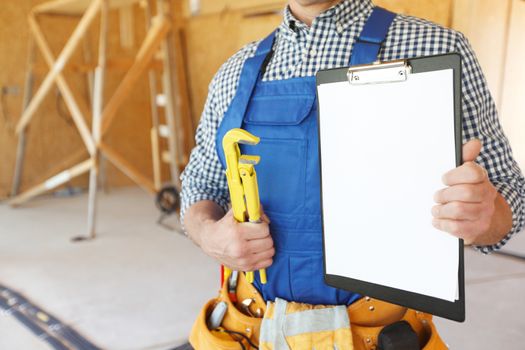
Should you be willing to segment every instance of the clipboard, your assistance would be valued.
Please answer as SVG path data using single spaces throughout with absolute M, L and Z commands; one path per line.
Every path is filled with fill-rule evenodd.
M 328 285 L 460 322 L 465 321 L 464 241 L 434 228 L 431 223 L 432 194 L 444 186 L 441 182 L 442 175 L 462 162 L 461 55 L 453 53 L 441 55 L 318 71 L 316 78 L 317 87 L 323 240 L 325 281 Z

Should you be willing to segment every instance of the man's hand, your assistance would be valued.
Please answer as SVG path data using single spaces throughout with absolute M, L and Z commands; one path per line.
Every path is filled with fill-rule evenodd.
M 443 183 L 448 186 L 435 194 L 434 201 L 439 204 L 432 208 L 433 224 L 436 228 L 463 239 L 468 244 L 483 242 L 483 244 L 492 244 L 497 242 L 501 236 L 510 230 L 506 221 L 502 230 L 507 230 L 506 232 L 496 233 L 496 238 L 491 231 L 495 229 L 496 224 L 501 224 L 501 222 L 495 223 L 494 220 L 496 216 L 498 197 L 502 198 L 489 180 L 486 170 L 474 162 L 479 154 L 482 146 L 480 140 L 473 140 L 463 145 L 463 158 L 464 164 L 446 173 L 443 177 Z M 508 213 L 505 214 L 508 222 Z M 488 241 L 487 236 L 492 236 Z
M 269 229 L 269 219 L 263 214 L 261 223 L 238 223 L 235 219 L 231 209 L 224 217 L 217 221 L 213 220 L 209 220 L 203 224 L 203 231 L 201 235 L 201 247 L 205 253 L 213 257 L 226 266 L 234 270 L 243 271 L 254 271 L 268 267 L 273 263 L 272 258 L 275 253 L 273 242 Z

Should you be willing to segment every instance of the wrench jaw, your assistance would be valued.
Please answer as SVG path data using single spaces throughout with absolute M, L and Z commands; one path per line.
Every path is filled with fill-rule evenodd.
M 239 171 L 246 200 L 246 207 L 249 221 L 253 223 L 260 223 L 260 201 L 257 180 L 255 169 L 253 163 L 239 163 Z
M 254 156 L 249 156 L 239 162 L 239 168 L 238 166 L 244 192 L 248 221 L 254 223 L 260 223 L 260 203 L 256 175 L 254 167 L 254 161 L 258 162 L 258 159 L 249 160 L 248 157 L 259 158 Z M 248 271 L 246 274 L 246 278 L 249 283 L 254 283 L 254 275 L 253 271 Z
M 231 150 L 232 145 L 237 145 L 237 150 L 240 156 L 240 152 L 237 144 L 256 145 L 260 142 L 260 138 L 250 133 L 245 130 L 238 128 L 229 130 L 224 137 L 222 142 L 225 153 Z
M 259 138 L 254 136 L 255 138 L 256 139 L 248 140 L 240 140 L 238 143 L 240 144 L 249 145 L 253 146 L 258 144 L 260 141 L 260 139 Z
M 241 155 L 239 159 L 239 164 L 246 164 L 257 165 L 260 161 L 260 156 L 252 155 Z

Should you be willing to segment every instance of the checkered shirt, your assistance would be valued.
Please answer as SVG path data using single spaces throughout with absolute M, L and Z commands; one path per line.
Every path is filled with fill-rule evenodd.
M 392 25 L 379 56 L 381 61 L 385 61 L 454 52 L 460 53 L 463 59 L 462 73 L 463 111 L 464 120 L 463 133 L 464 142 L 477 137 L 483 142 L 483 149 L 477 161 L 487 169 L 491 181 L 509 204 L 513 213 L 513 229 L 496 245 L 478 247 L 484 254 L 499 249 L 517 232 L 523 227 L 525 218 L 525 180 L 512 156 L 511 148 L 500 126 L 495 105 L 480 66 L 466 38 L 460 33 L 421 19 L 398 14 Z M 344 0 L 317 17 L 309 27 L 295 18 L 286 6 L 283 21 L 278 28 L 274 47 L 275 53 L 263 77 L 263 81 L 268 81 L 313 76 L 320 70 L 348 66 L 353 45 L 374 7 L 370 0 Z M 215 143 L 217 129 L 236 92 L 242 67 L 246 59 L 254 55 L 258 42 L 254 42 L 243 47 L 220 68 L 210 84 L 208 96 L 196 134 L 196 145 L 191 154 L 189 163 L 182 175 L 182 196 L 181 222 L 189 206 L 199 201 L 206 200 L 214 201 L 227 211 L 229 206 L 229 196 L 226 178 L 216 152 Z

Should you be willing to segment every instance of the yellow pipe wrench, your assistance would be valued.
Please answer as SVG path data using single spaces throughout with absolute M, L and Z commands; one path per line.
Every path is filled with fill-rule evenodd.
M 222 143 L 226 161 L 226 173 L 234 218 L 239 222 L 245 222 L 247 221 L 256 223 L 260 222 L 260 202 L 256 174 L 254 166 L 259 162 L 260 157 L 249 155 L 241 155 L 240 151 L 239 144 L 257 145 L 261 139 L 238 127 L 227 132 L 224 137 Z M 265 284 L 267 280 L 265 268 L 259 270 L 261 283 Z M 254 277 L 253 272 L 250 271 L 245 273 L 247 280 L 253 284 Z M 232 270 L 225 266 L 224 269 L 224 280 L 228 279 Z

